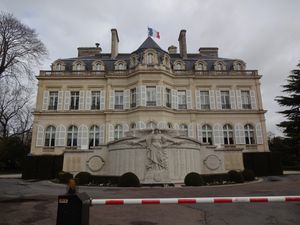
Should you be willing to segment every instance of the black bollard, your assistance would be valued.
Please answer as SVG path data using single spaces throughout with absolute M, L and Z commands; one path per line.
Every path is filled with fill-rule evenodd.
M 58 201 L 57 218 L 56 225 L 89 225 L 89 217 L 90 197 L 85 193 L 76 193 L 76 189 L 74 185 L 70 185 L 70 182 L 67 194 L 58 196 Z

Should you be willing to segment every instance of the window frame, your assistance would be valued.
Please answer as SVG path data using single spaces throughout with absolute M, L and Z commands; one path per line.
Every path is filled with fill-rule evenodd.
M 72 125 L 68 128 L 67 133 L 67 146 L 70 147 L 77 147 L 78 145 L 78 127 L 74 125 Z
M 50 147 L 48 148 L 55 147 L 55 139 L 56 131 L 56 127 L 52 125 L 50 125 L 46 128 L 45 133 L 44 147 Z M 49 138 L 46 137 L 50 136 L 49 137 Z

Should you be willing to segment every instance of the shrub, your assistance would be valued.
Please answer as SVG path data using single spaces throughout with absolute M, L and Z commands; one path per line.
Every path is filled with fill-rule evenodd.
M 73 178 L 73 175 L 72 174 L 67 172 L 62 171 L 58 173 L 58 179 L 60 183 L 62 183 L 67 184 L 69 180 Z
M 120 177 L 118 185 L 120 187 L 140 187 L 140 182 L 137 176 L 134 174 L 130 172 L 124 174 Z
M 237 183 L 243 183 L 244 181 L 244 179 L 241 173 L 234 170 L 232 170 L 228 172 L 228 175 L 229 181 Z
M 228 182 L 228 174 L 226 173 L 222 173 L 224 174 L 209 174 L 201 175 L 203 179 L 205 184 L 223 184 L 227 182 Z
M 190 172 L 192 173 L 187 174 L 184 180 L 185 185 L 188 186 L 202 186 L 204 183 L 203 179 L 200 174 L 194 172 Z
M 255 180 L 255 176 L 253 171 L 248 169 L 244 169 L 246 170 L 242 171 L 242 175 L 245 181 L 251 181 Z
M 85 185 L 90 183 L 91 179 L 91 174 L 87 172 L 78 172 L 80 173 L 76 174 L 75 179 L 79 186 L 80 185 Z

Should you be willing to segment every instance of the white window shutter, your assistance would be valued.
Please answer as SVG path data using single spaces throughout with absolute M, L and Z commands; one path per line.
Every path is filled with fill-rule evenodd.
M 66 131 L 66 127 L 65 129 L 64 125 L 59 125 L 56 129 L 55 144 L 55 146 L 65 146 L 65 141 Z
M 100 110 L 103 111 L 105 110 L 105 105 L 106 95 L 106 91 L 105 90 L 101 90 L 100 97 Z
M 111 124 L 109 124 L 108 129 L 109 137 L 108 135 L 108 140 L 109 142 L 114 140 L 114 126 Z
M 257 109 L 256 96 L 256 94 L 254 90 L 250 90 L 250 94 L 251 104 L 251 108 L 253 109 Z
M 197 124 L 197 136 L 198 142 L 199 140 L 202 144 L 203 140 L 201 139 L 203 139 L 202 134 L 202 125 L 201 124 Z
M 79 110 L 84 110 L 85 103 L 84 99 L 85 100 L 84 96 L 85 98 L 85 91 L 81 90 L 79 93 Z
M 245 137 L 243 125 L 239 123 L 238 123 L 236 124 L 235 125 L 235 130 L 234 128 L 235 136 L 234 134 L 235 138 L 235 143 L 238 144 L 245 144 Z
M 260 123 L 257 123 L 256 126 L 256 143 L 259 144 L 263 144 L 263 139 L 262 128 Z
M 219 109 L 222 109 L 221 97 L 221 93 L 220 90 L 217 90 L 215 91 L 216 95 L 216 103 L 217 107 L 215 108 Z
M 162 104 L 161 98 L 161 94 L 162 90 L 161 92 L 162 87 L 158 85 L 157 87 L 156 85 L 156 106 L 161 106 Z
M 237 105 L 237 109 L 242 109 L 242 103 L 241 90 L 236 90 L 236 95 Z
M 138 121 L 137 126 L 138 129 L 145 129 L 146 128 L 146 124 L 142 121 Z
M 201 101 L 200 94 L 200 90 L 196 90 L 195 95 L 196 93 L 196 108 L 197 110 L 201 110 Z
M 105 125 L 103 124 L 98 127 L 100 127 L 99 134 L 99 142 L 100 144 L 104 144 L 105 140 L 104 142 L 104 137 Z
M 122 124 L 123 128 L 123 137 L 125 137 L 127 131 L 128 132 L 129 131 L 129 127 L 128 124 L 124 123 Z
M 124 92 L 124 109 L 129 109 L 130 107 L 130 90 L 128 89 L 127 88 Z
M 141 99 L 141 104 L 139 105 L 144 106 L 146 106 L 146 86 L 142 85 L 140 91 L 141 89 L 140 101 Z
M 176 122 L 174 125 L 174 129 L 177 130 L 179 130 L 179 126 Z
M 222 126 L 219 124 L 215 124 L 213 127 L 213 128 L 214 144 L 219 145 L 224 144 L 224 139 Z
M 192 109 L 192 94 L 191 90 L 187 90 L 186 93 L 187 105 L 187 109 Z
M 79 129 L 78 130 L 78 141 L 77 145 L 80 146 L 80 149 L 88 149 L 88 129 L 86 125 L 80 125 Z
M 194 132 L 193 127 L 194 127 L 192 123 L 188 125 L 188 137 L 193 138 L 194 136 Z
M 137 86 L 136 89 L 136 106 L 140 106 L 141 104 L 141 90 L 140 86 Z
M 162 105 L 165 106 L 166 106 L 166 87 L 165 86 L 161 86 L 161 90 L 162 98 L 161 97 Z
M 57 110 L 62 110 L 63 108 L 63 91 L 59 91 L 58 94 L 58 99 Z
M 109 101 L 109 109 L 112 110 L 114 109 L 115 101 L 115 91 L 114 90 L 110 90 Z
M 70 108 L 70 91 L 65 91 L 64 102 L 64 110 L 69 110 Z
M 37 147 L 40 147 L 44 146 L 44 128 L 40 125 L 38 125 L 37 128 L 36 144 Z
M 44 91 L 43 96 L 43 101 L 42 110 L 48 110 L 49 100 L 49 91 Z
M 230 96 L 230 105 L 231 109 L 235 109 L 234 110 L 236 109 L 236 105 L 235 92 L 234 90 L 230 90 L 229 92 Z
M 85 110 L 90 110 L 91 108 L 91 91 L 89 90 L 86 91 L 85 102 Z
M 210 104 L 210 109 L 213 110 L 216 108 L 215 105 L 215 95 L 214 90 L 209 90 L 209 94 Z
M 172 89 L 171 92 L 172 99 L 171 104 L 172 108 L 174 109 L 178 109 L 178 99 L 177 92 L 178 94 L 177 90 Z

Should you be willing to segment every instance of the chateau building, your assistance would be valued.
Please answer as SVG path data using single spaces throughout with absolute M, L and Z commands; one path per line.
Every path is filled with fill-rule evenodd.
M 246 70 L 246 63 L 239 59 L 232 59 L 219 57 L 217 48 L 200 48 L 198 53 L 187 53 L 186 31 L 182 29 L 179 35 L 179 52 L 175 46 L 170 46 L 166 52 L 149 36 L 138 49 L 130 53 L 119 53 L 118 49 L 119 39 L 117 29 L 112 29 L 111 53 L 103 53 L 98 43 L 95 47 L 78 47 L 78 56 L 73 58 L 59 59 L 52 63 L 50 71 L 40 71 L 37 96 L 36 109 L 34 113 L 34 121 L 31 153 L 35 155 L 48 154 L 61 154 L 72 151 L 99 151 L 110 143 L 123 138 L 127 131 L 147 129 L 171 129 L 180 130 L 182 135 L 222 150 L 238 148 L 245 152 L 262 151 L 268 151 L 266 128 L 260 89 L 260 76 L 256 70 Z

